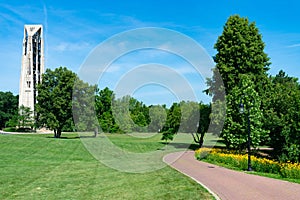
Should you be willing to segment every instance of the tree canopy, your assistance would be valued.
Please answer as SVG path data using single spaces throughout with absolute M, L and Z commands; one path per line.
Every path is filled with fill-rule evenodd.
M 4 127 L 9 120 L 18 113 L 18 96 L 13 95 L 13 93 L 9 92 L 1 92 L 0 90 L 0 129 Z
M 107 133 L 115 133 L 119 131 L 119 128 L 115 121 L 115 118 L 113 117 L 112 108 L 112 103 L 115 99 L 115 97 L 114 92 L 107 87 L 106 87 L 102 90 L 98 90 L 95 99 L 96 97 L 95 101 L 96 115 L 102 130 L 103 131 Z
M 270 77 L 270 88 L 266 91 L 265 108 L 265 113 L 264 128 L 270 130 L 270 138 L 269 145 L 274 148 L 273 155 L 276 158 L 283 161 L 287 161 L 300 162 L 300 112 L 299 114 L 300 106 L 300 85 L 297 78 L 291 77 L 285 74 L 285 72 L 281 70 L 276 76 Z
M 267 77 L 267 71 L 269 70 L 270 60 L 266 53 L 264 52 L 265 44 L 262 39 L 262 36 L 259 31 L 254 22 L 250 23 L 247 18 L 243 18 L 237 15 L 232 15 L 234 16 L 230 16 L 225 25 L 222 33 L 219 37 L 214 47 L 217 51 L 217 53 L 214 58 L 216 66 L 222 78 L 225 87 L 226 95 L 240 82 L 241 78 L 241 74 L 249 75 L 252 81 L 258 83 L 262 83 L 266 81 Z
M 204 136 L 208 129 L 210 122 L 209 116 L 211 112 L 211 109 L 210 105 L 206 105 L 200 102 L 200 103 L 195 102 L 191 101 L 182 101 L 179 103 L 173 103 L 167 113 L 167 117 L 166 122 L 162 130 L 163 134 L 161 139 L 166 141 L 173 140 L 174 135 L 178 132 L 185 133 L 190 133 L 194 139 L 195 142 L 202 146 L 204 138 Z
M 162 129 L 166 121 L 167 117 L 167 111 L 165 105 L 161 106 L 162 105 L 152 105 L 150 106 L 149 107 L 149 111 L 150 123 L 148 129 L 148 131 L 153 132 L 161 132 Z
M 72 130 L 74 127 L 72 112 L 72 94 L 73 88 L 77 75 L 73 72 L 69 70 L 65 67 L 60 67 L 53 70 L 47 69 L 42 78 L 42 83 L 38 85 L 38 94 L 37 99 L 38 103 L 36 104 L 37 120 L 39 126 L 44 127 L 44 126 L 54 130 L 54 137 L 60 137 L 63 130 Z
M 254 84 L 247 75 L 243 75 L 241 80 L 240 85 L 233 88 L 231 92 L 227 95 L 226 118 L 225 123 L 223 128 L 222 137 L 227 147 L 227 148 L 242 149 L 246 148 L 247 141 L 247 118 L 245 115 L 249 117 L 250 121 L 251 143 L 252 147 L 256 148 L 262 141 L 266 141 L 268 137 L 268 131 L 263 129 L 263 114 L 261 110 L 261 101 L 260 97 L 254 88 Z M 239 113 L 239 107 L 242 103 L 244 106 L 245 113 Z

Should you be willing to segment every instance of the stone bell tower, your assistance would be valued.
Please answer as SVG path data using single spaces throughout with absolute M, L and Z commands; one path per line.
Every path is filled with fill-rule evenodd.
M 22 60 L 21 74 L 20 78 L 19 99 L 19 107 L 22 105 L 26 107 L 30 107 L 34 114 L 34 108 L 37 101 L 37 84 L 41 83 L 42 74 L 44 73 L 44 52 L 43 33 L 43 29 L 42 25 L 24 25 L 24 32 Z

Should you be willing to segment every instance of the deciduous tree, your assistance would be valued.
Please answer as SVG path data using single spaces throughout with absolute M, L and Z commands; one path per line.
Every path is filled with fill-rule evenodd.
M 151 132 L 160 132 L 162 129 L 166 121 L 167 115 L 167 111 L 165 107 L 160 105 L 151 105 L 149 109 L 149 113 L 151 122 L 150 123 L 148 129 Z
M 226 94 L 229 94 L 232 89 L 237 86 L 241 79 L 240 74 L 245 74 L 249 76 L 254 83 L 256 83 L 255 88 L 259 93 L 258 88 L 268 80 L 267 73 L 270 64 L 269 59 L 266 53 L 264 52 L 265 44 L 262 39 L 262 36 L 259 31 L 254 22 L 250 23 L 247 18 L 243 18 L 237 15 L 232 15 L 234 16 L 230 16 L 225 25 L 222 33 L 219 37 L 214 47 L 217 51 L 217 53 L 214 59 L 216 63 L 216 67 L 221 75 L 225 88 Z M 217 83 L 212 82 L 210 86 L 211 87 Z M 212 90 L 213 93 L 216 92 Z
M 129 103 L 131 98 L 129 95 L 116 99 L 117 100 L 113 101 L 112 108 L 113 116 L 116 122 L 119 127 L 121 132 L 126 133 L 130 133 L 133 131 L 134 123 L 132 119 L 131 118 L 129 108 Z
M 11 119 L 17 114 L 18 110 L 18 96 L 13 95 L 11 92 L 0 92 L 0 129 L 4 127 L 5 127 L 6 122 L 7 122 Z
M 250 120 L 251 146 L 255 148 L 263 141 L 268 140 L 268 131 L 263 129 L 263 114 L 261 111 L 261 101 L 260 97 L 254 88 L 254 84 L 247 75 L 240 75 L 240 82 L 239 86 L 234 87 L 231 91 L 227 96 L 227 101 L 226 112 L 227 116 L 225 122 L 222 134 L 222 138 L 223 138 L 227 148 L 232 148 L 242 150 L 246 148 L 248 139 L 247 137 L 248 131 L 248 116 Z M 239 108 L 242 103 L 244 106 L 244 113 L 240 113 Z
M 161 139 L 166 141 L 167 142 L 169 140 L 173 140 L 173 136 L 178 132 L 180 126 L 181 120 L 181 111 L 179 103 L 173 103 L 167 113 L 167 117 L 166 122 L 162 130 L 163 134 Z
M 115 102 L 115 96 L 112 90 L 111 90 L 107 87 L 103 89 L 98 91 L 96 97 L 95 101 L 96 115 L 98 119 L 102 131 L 109 133 L 114 133 L 119 131 L 119 128 L 114 119 L 112 111 L 112 104 L 114 100 Z
M 263 108 L 260 97 L 264 97 L 265 88 L 269 81 L 267 73 L 270 64 L 268 56 L 264 51 L 265 46 L 260 33 L 254 22 L 250 23 L 247 18 L 243 18 L 237 15 L 233 15 L 227 20 L 222 33 L 219 37 L 214 47 L 218 51 L 214 59 L 216 63 L 216 67 L 213 71 L 213 77 L 207 81 L 209 89 L 205 91 L 214 97 L 212 107 L 217 107 L 220 105 L 224 105 L 224 102 L 218 101 L 218 97 L 222 95 L 222 84 L 220 84 L 220 78 L 221 76 L 225 88 L 226 100 L 226 117 L 225 115 L 221 118 L 214 108 L 214 116 L 219 116 L 213 119 L 213 123 L 218 124 L 217 120 L 221 121 L 225 119 L 225 125 L 221 133 L 221 135 L 225 140 L 227 147 L 240 148 L 244 146 L 245 142 L 245 127 L 247 127 L 242 116 L 237 115 L 238 111 L 238 103 L 243 95 L 245 95 L 244 100 L 249 101 L 246 96 L 255 98 L 252 102 L 256 102 L 254 107 L 252 108 L 252 112 L 255 112 L 255 116 L 250 115 L 253 119 L 254 123 L 258 125 L 254 131 L 252 124 L 253 144 L 255 147 L 265 136 L 265 131 L 259 133 L 262 127 L 259 123 L 258 119 L 261 118 Z M 219 113 L 223 114 L 225 113 L 222 108 Z M 248 93 L 242 90 L 252 90 Z M 261 136 L 256 134 L 262 134 Z
M 210 121 L 211 109 L 211 105 L 203 104 L 204 103 L 199 103 L 200 116 L 197 131 L 194 133 L 192 133 L 193 138 L 195 143 L 196 143 L 200 146 L 198 147 L 202 147 L 202 146 L 204 142 L 204 137 L 208 130 L 210 123 L 211 119 Z
M 265 115 L 264 126 L 270 130 L 270 146 L 274 148 L 273 155 L 276 158 L 283 161 L 287 161 L 300 162 L 300 111 L 300 86 L 297 78 L 289 77 L 285 72 L 281 71 L 275 76 L 270 78 L 271 82 L 270 89 L 266 91 L 265 110 Z
M 61 67 L 54 70 L 47 69 L 45 73 L 43 74 L 42 83 L 38 85 L 38 94 L 37 98 L 38 102 L 36 105 L 37 119 L 39 126 L 45 126 L 53 130 L 54 130 L 54 137 L 60 138 L 63 129 L 68 129 L 72 130 L 74 127 L 72 111 L 72 94 L 73 88 L 77 75 L 73 72 L 69 70 L 65 67 Z
M 87 83 L 84 82 L 77 77 L 74 85 L 72 95 L 73 93 L 72 105 L 72 109 L 73 117 L 77 131 L 91 131 L 97 129 L 98 129 L 98 123 L 95 110 L 95 94 L 97 90 L 97 86 L 92 86 Z
M 21 105 L 18 110 L 17 118 L 18 122 L 18 128 L 28 128 L 32 129 L 34 126 L 34 122 L 33 111 L 29 108 L 31 107 L 26 107 L 23 105 Z

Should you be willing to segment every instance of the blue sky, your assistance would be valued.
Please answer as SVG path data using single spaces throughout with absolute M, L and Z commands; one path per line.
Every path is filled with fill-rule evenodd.
M 216 52 L 213 48 L 218 36 L 222 33 L 224 24 L 230 15 L 237 14 L 244 17 L 248 17 L 250 21 L 255 21 L 267 46 L 265 50 L 271 59 L 272 64 L 269 73 L 275 75 L 281 68 L 291 76 L 300 78 L 300 16 L 299 11 L 300 3 L 295 0 L 291 1 L 225 0 L 214 0 L 210 1 L 194 0 L 181 1 L 177 0 L 164 0 L 156 1 L 152 0 L 130 1 L 121 0 L 117 1 L 106 0 L 72 1 L 59 0 L 43 1 L 33 0 L 23 1 L 12 1 L 0 0 L 0 43 L 1 47 L 0 54 L 0 66 L 1 72 L 0 91 L 11 91 L 18 95 L 21 63 L 23 32 L 24 24 L 43 24 L 44 28 L 45 52 L 45 67 L 53 69 L 60 66 L 65 66 L 77 73 L 85 61 L 93 50 L 102 42 L 116 34 L 133 29 L 147 27 L 156 27 L 165 28 L 179 32 L 191 38 L 200 44 L 207 52 L 209 56 L 213 56 Z M 206 102 L 210 99 L 200 92 L 205 88 L 205 78 L 198 73 L 182 59 L 169 53 L 151 50 L 143 50 L 137 52 L 133 52 L 116 60 L 111 65 L 98 83 L 101 88 L 107 86 L 113 89 L 117 87 L 116 83 L 128 72 L 138 66 L 150 63 L 158 63 L 173 68 L 184 77 L 194 90 L 198 100 Z M 164 103 L 169 104 L 173 101 L 178 100 L 178 95 L 162 85 L 153 84 L 137 88 L 132 95 L 148 104 Z

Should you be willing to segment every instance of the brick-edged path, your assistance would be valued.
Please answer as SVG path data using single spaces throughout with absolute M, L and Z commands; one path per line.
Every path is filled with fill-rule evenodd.
M 211 164 L 199 161 L 195 159 L 193 151 L 188 151 L 184 153 L 181 152 L 169 154 L 164 157 L 164 162 L 168 163 L 172 167 L 199 182 L 210 190 L 223 200 L 269 200 L 300 200 L 300 184 L 293 183 L 245 173 L 231 170 Z M 178 158 L 181 154 L 183 155 Z

